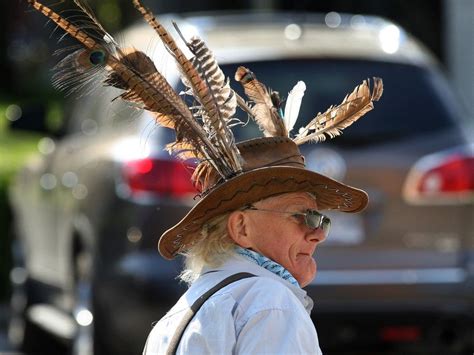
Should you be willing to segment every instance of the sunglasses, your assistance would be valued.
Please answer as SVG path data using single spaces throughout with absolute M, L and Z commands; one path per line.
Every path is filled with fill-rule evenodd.
M 261 209 L 256 207 L 252 205 L 249 205 L 244 208 L 244 210 L 249 210 L 269 212 L 285 214 L 289 214 L 293 217 L 297 218 L 309 228 L 313 230 L 320 228 L 323 232 L 325 237 L 328 236 L 331 224 L 331 220 L 326 216 L 313 209 L 307 209 L 306 212 L 299 212 L 281 211 L 265 209 Z

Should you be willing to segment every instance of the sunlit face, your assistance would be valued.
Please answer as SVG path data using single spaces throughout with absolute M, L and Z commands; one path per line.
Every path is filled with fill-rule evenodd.
M 301 218 L 296 217 L 289 214 L 274 213 L 266 211 L 245 210 L 246 236 L 243 247 L 249 248 L 264 255 L 283 266 L 292 274 L 302 287 L 307 285 L 315 278 L 317 266 L 312 256 L 318 244 L 326 239 L 321 229 L 312 230 L 302 222 Z M 258 208 L 278 211 L 293 212 L 304 212 L 308 209 L 317 209 L 317 202 L 307 193 L 300 192 L 280 195 L 263 200 L 252 205 Z

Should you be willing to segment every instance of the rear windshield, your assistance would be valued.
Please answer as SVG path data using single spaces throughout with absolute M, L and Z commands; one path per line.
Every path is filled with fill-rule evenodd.
M 316 116 L 317 112 L 324 112 L 329 106 L 341 103 L 345 96 L 365 79 L 377 76 L 383 78 L 384 94 L 374 110 L 370 112 L 356 124 L 346 129 L 346 133 L 337 139 L 337 145 L 363 145 L 391 139 L 407 138 L 421 133 L 444 129 L 454 125 L 457 109 L 445 82 L 436 71 L 430 71 L 416 66 L 381 62 L 327 59 L 323 60 L 282 60 L 241 63 L 255 73 L 258 79 L 268 87 L 279 92 L 283 100 L 299 79 L 305 81 L 307 88 L 293 133 Z M 263 135 L 254 124 L 250 123 L 246 129 L 234 129 L 237 141 Z M 233 88 L 243 97 L 243 89 L 233 80 L 238 65 L 221 65 L 225 74 L 230 77 Z M 246 122 L 246 115 L 238 111 L 238 117 Z

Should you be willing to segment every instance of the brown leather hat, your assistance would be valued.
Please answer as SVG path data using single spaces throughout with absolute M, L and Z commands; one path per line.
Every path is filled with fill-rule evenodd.
M 224 213 L 238 209 L 248 204 L 279 194 L 304 191 L 316 195 L 319 210 L 326 210 L 330 209 L 353 213 L 363 210 L 368 205 L 368 196 L 364 191 L 354 188 L 312 171 L 305 169 L 304 158 L 301 154 L 297 145 L 289 137 L 265 137 L 242 142 L 237 144 L 239 150 L 244 161 L 243 172 L 227 180 L 219 180 L 218 175 L 212 170 L 205 180 L 200 181 L 204 196 L 179 223 L 165 232 L 161 237 L 158 244 L 160 254 L 167 259 L 171 259 L 191 245 L 199 235 L 201 228 L 207 221 Z

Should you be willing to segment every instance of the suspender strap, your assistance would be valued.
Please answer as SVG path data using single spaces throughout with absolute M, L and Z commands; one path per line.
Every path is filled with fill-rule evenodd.
M 179 324 L 170 342 L 166 355 L 172 355 L 176 354 L 177 349 L 183 334 L 186 328 L 194 316 L 199 310 L 204 303 L 215 293 L 224 287 L 238 280 L 255 276 L 250 273 L 243 272 L 241 273 L 234 274 L 226 278 L 202 295 L 196 300 L 186 312 L 183 318 Z

